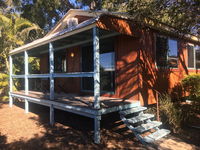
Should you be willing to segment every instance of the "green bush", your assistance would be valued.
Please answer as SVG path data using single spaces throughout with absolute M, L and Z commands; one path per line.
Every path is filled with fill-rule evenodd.
M 175 132 L 179 132 L 181 128 L 182 124 L 184 120 L 184 116 L 182 110 L 183 109 L 180 109 L 179 105 L 176 105 L 178 104 L 172 102 L 170 95 L 166 94 L 162 94 L 164 95 L 161 95 L 159 99 L 160 109 L 160 116 L 163 123 L 169 125 L 170 128 Z
M 8 96 L 9 86 L 9 76 L 8 75 L 4 73 L 0 73 L 0 101 L 4 101 L 8 100 Z
M 184 78 L 181 82 L 185 91 L 188 92 L 189 92 L 189 96 L 191 99 L 195 99 L 200 96 L 200 75 L 196 74 L 194 75 L 189 75 Z

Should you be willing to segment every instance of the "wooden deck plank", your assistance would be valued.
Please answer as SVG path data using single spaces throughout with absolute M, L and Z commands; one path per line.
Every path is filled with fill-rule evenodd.
M 73 94 L 66 94 L 62 93 L 56 94 L 55 92 L 55 99 L 52 101 L 56 101 L 61 103 L 68 104 L 75 106 L 86 107 L 92 108 L 94 100 L 94 97 L 92 96 L 81 96 Z M 128 100 L 124 100 L 119 98 L 101 97 L 100 98 L 101 108 L 107 108 L 122 105 L 130 104 L 134 102 L 135 101 Z M 29 91 L 28 95 L 26 95 L 24 91 L 15 91 L 14 94 L 18 94 L 27 96 L 31 97 L 45 100 L 45 99 L 49 100 L 49 93 L 45 93 L 34 91 Z

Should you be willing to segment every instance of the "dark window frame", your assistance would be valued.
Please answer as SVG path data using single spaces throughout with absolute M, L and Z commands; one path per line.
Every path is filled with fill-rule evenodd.
M 194 45 L 190 44 L 187 44 L 187 62 L 188 60 L 187 64 L 187 68 L 190 69 L 195 69 L 196 67 L 196 61 L 195 60 L 197 59 L 195 58 L 196 56 L 195 52 L 196 54 Z M 193 51 L 193 67 L 189 67 L 189 47 L 192 47 Z
M 112 80 L 111 86 L 112 90 L 102 90 L 102 87 L 100 93 L 102 94 L 106 93 L 110 94 L 114 94 L 115 92 L 116 86 L 115 82 L 116 76 L 116 53 L 114 47 L 114 42 L 111 49 L 107 48 L 105 49 L 101 47 L 104 47 L 105 45 L 104 46 L 100 46 L 100 55 L 103 54 L 110 53 L 114 53 L 113 60 L 113 65 L 114 65 L 112 69 L 114 70 L 110 71 L 105 71 L 104 73 L 112 72 L 111 75 L 112 77 L 111 82 Z M 93 49 L 92 45 L 86 45 L 88 46 L 83 46 L 81 52 L 82 50 L 82 60 L 81 58 L 82 66 L 82 72 L 88 72 L 92 71 L 93 73 L 93 69 L 91 70 L 88 69 L 91 67 L 92 69 L 93 67 L 93 55 L 92 57 L 92 61 L 90 62 L 90 60 L 86 60 L 91 63 L 92 63 L 92 64 L 88 64 L 91 66 L 89 68 L 86 68 L 86 70 L 83 70 L 83 65 L 84 61 L 83 58 L 84 56 L 83 49 L 87 47 L 91 49 L 91 53 L 93 53 Z M 84 80 L 82 77 L 81 82 L 81 91 L 86 92 L 93 92 L 93 89 L 85 89 L 83 83 L 84 85 Z M 100 73 L 101 78 L 100 81 L 102 78 L 103 72 Z M 92 76 L 91 79 L 93 80 Z M 107 51 L 108 49 L 108 53 Z M 101 82 L 102 84 L 102 81 Z
M 169 37 L 167 36 L 160 35 L 156 35 L 155 38 L 155 60 L 156 68 L 164 68 L 169 69 L 167 68 L 177 69 L 179 66 L 179 43 L 178 39 Z M 171 66 L 169 62 L 170 59 L 168 58 L 173 56 L 169 56 L 169 41 L 171 40 L 176 41 L 177 45 L 177 54 L 176 59 L 175 57 L 177 63 L 176 64 L 175 66 Z M 161 55 L 163 58 L 165 60 L 161 60 L 159 63 L 158 58 L 158 54 L 157 52 L 158 48 L 157 41 L 158 43 L 158 38 L 163 38 L 163 40 L 166 40 L 166 49 L 163 51 L 167 54 L 164 55 L 164 58 L 163 55 L 163 53 L 160 53 L 160 57 Z M 162 62 L 164 64 L 160 65 L 162 64 L 158 64 Z M 163 46 L 159 47 L 162 48 L 162 47 Z M 161 58 L 159 58 L 159 59 L 163 59 Z
M 195 69 L 200 69 L 200 46 L 199 45 L 195 45 L 194 48 L 195 56 L 194 60 L 195 64 Z M 199 61 L 198 59 L 199 63 L 199 67 L 197 67 L 197 49 L 199 52 Z

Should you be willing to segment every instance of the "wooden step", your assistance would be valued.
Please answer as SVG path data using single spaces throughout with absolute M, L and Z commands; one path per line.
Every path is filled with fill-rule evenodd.
M 169 130 L 165 129 L 160 129 L 155 132 L 151 134 L 149 134 L 149 135 L 142 138 L 146 143 L 152 143 L 156 141 L 154 140 L 157 140 L 169 134 L 171 132 Z
M 163 123 L 161 122 L 156 121 L 152 121 L 145 124 L 142 124 L 134 129 L 136 132 L 142 133 L 149 130 L 159 126 Z
M 146 107 L 136 107 L 129 109 L 120 111 L 120 114 L 125 116 L 129 114 L 135 113 L 143 111 L 147 109 Z
M 130 124 L 134 124 L 145 120 L 153 118 L 155 116 L 152 114 L 143 114 L 135 117 L 129 118 L 131 119 L 126 119 L 126 123 L 127 122 Z

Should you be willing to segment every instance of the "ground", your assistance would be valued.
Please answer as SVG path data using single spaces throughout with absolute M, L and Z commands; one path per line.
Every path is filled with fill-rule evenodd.
M 171 150 L 169 149 L 183 150 L 198 149 L 199 148 L 200 131 L 192 129 L 190 133 L 195 133 L 195 136 L 187 135 L 187 138 L 183 136 L 172 135 L 167 138 L 160 141 L 153 146 L 145 146 L 140 143 L 135 139 L 133 134 L 127 129 L 119 119 L 118 114 L 113 114 L 106 116 L 102 118 L 101 129 L 101 144 L 98 145 L 93 143 L 93 120 L 91 119 L 69 113 L 57 110 L 55 112 L 55 118 L 56 123 L 54 127 L 49 126 L 49 109 L 45 107 L 34 104 L 30 104 L 30 113 L 26 114 L 24 112 L 24 103 L 20 102 L 16 102 L 12 109 L 7 104 L 3 103 L 0 104 L 0 149 L 5 150 L 9 149 L 13 150 L 17 150 L 19 149 L 24 150 L 47 149 L 135 149 L 154 149 Z

